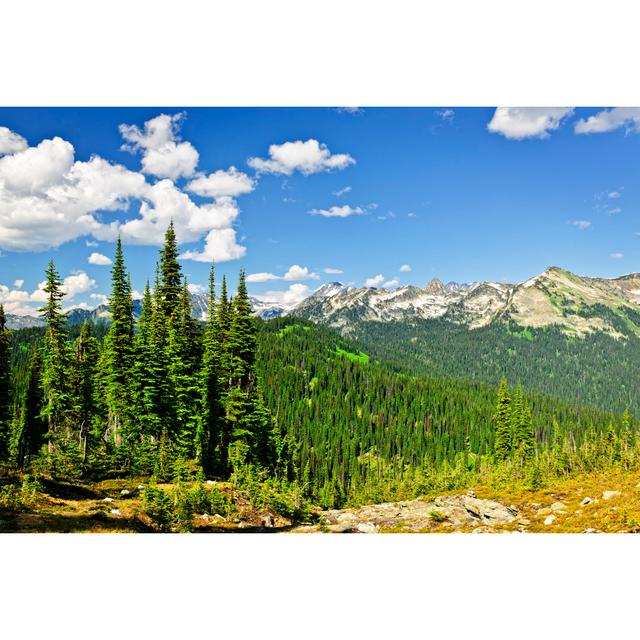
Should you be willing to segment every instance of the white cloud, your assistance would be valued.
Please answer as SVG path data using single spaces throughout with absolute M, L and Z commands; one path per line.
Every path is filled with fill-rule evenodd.
M 193 294 L 201 294 L 205 293 L 206 289 L 204 285 L 193 283 L 188 283 L 187 286 L 188 291 Z
M 344 113 L 354 115 L 358 115 L 364 113 L 364 108 L 355 106 L 349 106 L 345 107 L 337 107 L 335 110 L 340 113 Z
M 383 283 L 385 288 L 390 288 L 397 287 L 400 283 L 399 279 L 397 277 Z
M 31 293 L 20 289 L 24 281 L 17 281 L 13 284 L 18 288 L 12 290 L 4 285 L 0 285 L 0 301 L 5 307 L 5 312 L 20 315 L 28 315 L 36 313 L 38 305 L 33 304 L 47 301 L 47 294 L 44 290 L 46 281 L 40 282 L 35 290 Z M 96 281 L 92 279 L 83 271 L 77 271 L 63 279 L 61 290 L 65 293 L 64 302 L 68 303 L 77 295 L 88 291 L 96 286 Z
M 88 258 L 88 263 L 93 265 L 97 265 L 104 266 L 112 264 L 112 262 L 110 258 L 102 254 L 97 252 L 92 252 Z
M 614 199 L 616 199 L 620 197 L 621 195 L 619 191 L 613 191 L 608 193 L 608 197 Z
M 0 156 L 5 155 L 10 155 L 25 150 L 28 146 L 27 141 L 23 137 L 4 126 L 0 126 Z
M 184 260 L 192 260 L 200 262 L 222 262 L 237 259 L 243 257 L 246 253 L 246 247 L 237 244 L 236 239 L 236 231 L 232 228 L 224 228 L 220 229 L 213 229 L 206 235 L 204 248 L 201 252 L 195 251 L 187 251 L 179 257 Z
M 545 138 L 549 136 L 549 132 L 558 128 L 562 120 L 573 113 L 573 108 L 563 107 L 498 107 L 487 127 L 490 132 L 497 133 L 510 139 Z
M 407 217 L 411 218 L 415 218 L 417 217 L 416 213 L 412 212 L 409 212 L 407 215 Z
M 143 172 L 157 177 L 174 179 L 192 176 L 199 161 L 199 155 L 196 149 L 188 142 L 179 142 L 179 130 L 185 114 L 176 114 L 172 116 L 162 114 L 144 123 L 144 130 L 135 125 L 121 124 L 119 128 L 121 135 L 128 142 L 122 147 L 132 152 L 140 151 L 142 155 L 142 166 Z
M 269 291 L 263 294 L 253 296 L 256 298 L 264 302 L 279 304 L 288 307 L 293 306 L 308 297 L 311 293 L 311 289 L 305 284 L 296 283 L 289 286 L 288 290 L 282 291 Z
M 568 223 L 569 224 L 574 226 L 581 230 L 585 230 L 591 227 L 592 223 L 591 221 L 585 220 L 569 220 Z
M 399 269 L 400 272 L 410 272 L 412 269 L 410 265 L 408 264 L 402 264 Z
M 304 142 L 300 140 L 292 142 L 286 142 L 280 145 L 275 144 L 269 145 L 269 159 L 254 157 L 248 159 L 247 163 L 259 173 L 269 173 L 287 175 L 291 175 L 297 170 L 305 176 L 323 171 L 340 170 L 356 162 L 349 154 L 332 154 L 326 145 L 321 143 L 314 139 L 310 139 Z
M 363 215 L 366 211 L 360 207 L 352 207 L 348 204 L 343 206 L 333 206 L 328 209 L 313 209 L 308 212 L 312 215 L 319 215 L 325 217 L 334 217 L 345 218 L 354 215 Z
M 615 259 L 620 259 L 624 258 L 624 254 L 620 252 L 615 252 L 610 254 L 610 258 Z
M 345 272 L 343 270 L 335 268 L 329 267 L 327 267 L 323 269 L 324 273 L 332 275 L 337 275 L 342 274 Z
M 333 191 L 333 195 L 339 197 L 343 195 L 352 191 L 352 187 L 351 186 L 347 186 L 345 187 L 334 192 Z
M 615 208 L 608 209 L 607 212 L 608 215 L 614 215 L 622 212 L 622 208 L 618 207 L 613 207 Z
M 219 170 L 209 174 L 200 176 L 191 181 L 187 186 L 188 190 L 198 195 L 208 197 L 217 198 L 226 196 L 231 197 L 237 197 L 243 194 L 249 193 L 255 189 L 256 182 L 253 178 L 231 166 L 228 170 Z
M 368 287 L 377 287 L 381 285 L 385 280 L 384 276 L 381 274 L 376 275 L 376 276 L 369 278 L 365 281 L 365 286 Z
M 0 157 L 0 249 L 15 251 L 43 251 L 84 236 L 87 247 L 97 247 L 96 241 L 114 242 L 119 233 L 127 244 L 160 245 L 170 220 L 174 221 L 178 243 L 190 243 L 205 240 L 205 249 L 187 251 L 182 257 L 208 261 L 213 254 L 221 261 L 243 257 L 247 249 L 237 243 L 233 226 L 240 212 L 237 202 L 231 194 L 245 193 L 255 181 L 233 168 L 201 177 L 203 181 L 196 189 L 214 201 L 197 204 L 170 179 L 162 179 L 151 185 L 143 174 L 109 162 L 96 155 L 85 161 L 74 161 L 74 146 L 58 136 L 12 154 Z M 150 120 L 143 132 L 125 125 L 126 134 L 135 146 L 144 152 L 175 138 L 175 118 L 164 116 L 158 126 L 157 119 Z M 108 222 L 103 221 L 101 211 L 122 214 Z
M 252 283 L 250 282 L 256 283 L 277 280 L 281 280 L 281 277 L 269 272 L 258 272 L 256 273 L 250 274 L 246 277 L 246 281 Z
M 312 273 L 307 267 L 301 267 L 300 265 L 294 264 L 288 270 L 285 274 L 284 277 L 285 280 L 300 280 L 313 279 L 317 280 L 319 277 L 316 273 Z
M 576 124 L 574 129 L 576 134 L 588 134 L 609 132 L 624 127 L 627 132 L 640 133 L 640 108 L 636 107 L 615 107 L 615 108 L 603 110 L 585 119 L 580 119 Z
M 96 293 L 92 293 L 88 295 L 91 299 L 95 300 L 100 304 L 104 304 L 104 305 L 108 304 L 108 296 L 104 294 Z
M 24 280 L 22 279 L 18 279 L 14 281 L 14 286 L 19 289 L 23 286 L 24 282 Z

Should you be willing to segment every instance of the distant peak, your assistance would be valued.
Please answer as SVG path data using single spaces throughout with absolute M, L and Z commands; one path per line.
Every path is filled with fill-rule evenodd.
M 425 291 L 429 293 L 436 294 L 444 293 L 446 291 L 445 287 L 441 281 L 437 278 L 433 278 L 424 288 Z

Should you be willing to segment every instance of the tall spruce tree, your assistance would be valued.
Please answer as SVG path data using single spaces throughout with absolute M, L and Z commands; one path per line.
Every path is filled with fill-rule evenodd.
M 111 324 L 104 345 L 104 356 L 106 387 L 106 400 L 108 411 L 107 433 L 116 444 L 121 444 L 123 435 L 128 436 L 127 429 L 131 430 L 131 383 L 133 344 L 133 312 L 131 290 L 124 262 L 121 240 L 118 237 L 112 273 L 112 290 L 109 302 L 111 314 Z
M 498 394 L 496 410 L 494 419 L 495 423 L 494 455 L 497 461 L 503 461 L 510 457 L 512 449 L 511 403 L 506 378 L 502 378 L 500 388 Z
M 99 359 L 100 355 L 98 341 L 93 337 L 90 323 L 86 320 L 82 326 L 80 337 L 76 338 L 74 363 L 72 381 L 72 390 L 75 403 L 76 420 L 79 427 L 79 441 L 83 458 L 83 470 L 86 466 L 88 453 L 89 435 L 92 427 L 92 423 L 98 412 L 98 393 L 96 388 Z
M 182 289 L 182 274 L 180 265 L 178 261 L 178 251 L 175 231 L 172 220 L 165 234 L 165 239 L 163 247 L 160 254 L 160 279 L 159 294 L 161 301 L 159 308 L 164 313 L 165 317 L 177 316 L 180 308 L 180 300 Z
M 221 403 L 219 362 L 220 350 L 218 318 L 216 311 L 215 280 L 214 264 L 212 265 L 209 278 L 209 295 L 206 328 L 204 334 L 204 346 L 200 376 L 201 401 L 200 416 L 198 427 L 198 452 L 200 461 L 205 472 L 212 472 L 216 467 L 216 457 L 220 452 L 224 411 Z
M 44 397 L 42 383 L 42 368 L 41 349 L 39 344 L 34 344 L 32 351 L 27 376 L 27 381 L 23 396 L 21 405 L 18 440 L 18 452 L 17 457 L 18 467 L 22 470 L 32 457 L 36 456 L 44 443 L 47 430 L 47 420 L 43 417 Z
M 11 355 L 8 332 L 6 326 L 4 307 L 0 303 L 0 460 L 5 459 L 9 452 L 10 428 L 12 397 Z
M 72 401 L 69 385 L 69 364 L 70 356 L 67 338 L 64 328 L 66 317 L 62 312 L 61 301 L 65 295 L 62 288 L 62 282 L 56 269 L 53 260 L 50 260 L 46 273 L 46 279 L 43 290 L 47 297 L 45 306 L 38 310 L 48 326 L 44 340 L 42 370 L 42 384 L 44 396 L 43 416 L 47 419 L 48 429 L 49 451 L 53 452 L 56 447 L 56 439 L 63 436 L 62 430 L 65 424 Z

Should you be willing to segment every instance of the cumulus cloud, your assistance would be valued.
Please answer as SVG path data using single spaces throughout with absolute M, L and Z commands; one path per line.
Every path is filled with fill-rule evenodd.
M 44 251 L 85 235 L 91 238 L 85 241 L 88 248 L 97 246 L 96 240 L 112 242 L 120 233 L 126 244 L 161 245 L 167 225 L 173 219 L 178 241 L 190 243 L 205 239 L 204 251 L 189 251 L 182 257 L 208 261 L 213 254 L 220 261 L 242 257 L 247 250 L 236 242 L 233 226 L 239 214 L 239 208 L 235 197 L 253 188 L 255 181 L 234 168 L 197 177 L 192 181 L 194 192 L 213 200 L 198 205 L 170 179 L 164 178 L 150 185 L 143 174 L 109 162 L 96 155 L 85 161 L 76 161 L 73 145 L 57 136 L 0 158 L 0 248 L 16 251 Z M 173 141 L 176 117 L 150 120 L 143 131 L 125 125 L 126 136 L 144 151 Z M 107 222 L 103 221 L 102 212 L 123 212 L 123 217 Z
M 294 264 L 288 270 L 284 275 L 284 280 L 300 280 L 313 279 L 317 279 L 320 277 L 315 273 L 311 272 L 307 267 L 301 267 L 300 265 Z
M 281 277 L 269 272 L 258 272 L 251 274 L 247 275 L 246 281 L 250 283 L 256 283 L 276 280 L 280 280 Z
M 142 153 L 142 168 L 144 173 L 162 178 L 176 179 L 193 175 L 199 159 L 199 155 L 196 149 L 188 142 L 179 142 L 179 131 L 185 114 L 176 114 L 172 116 L 166 114 L 162 114 L 144 123 L 143 130 L 135 125 L 121 124 L 119 130 L 126 143 L 122 148 L 129 151 Z
M 108 304 L 108 296 L 104 294 L 96 293 L 92 293 L 88 295 L 91 299 L 96 300 L 99 304 L 103 304 L 104 305 Z
M 190 182 L 187 186 L 188 190 L 198 195 L 214 198 L 225 197 L 223 196 L 234 197 L 249 193 L 255 189 L 256 182 L 253 178 L 231 166 L 228 170 L 219 170 L 209 174 L 199 176 Z
M 376 275 L 376 276 L 366 279 L 365 284 L 366 287 L 378 287 L 385 282 L 385 277 L 381 274 Z
M 410 265 L 408 264 L 402 264 L 399 269 L 400 272 L 410 272 L 412 269 Z
M 253 296 L 261 301 L 271 303 L 278 304 L 287 307 L 293 306 L 311 295 L 311 289 L 305 284 L 296 283 L 289 286 L 289 288 L 284 291 L 269 291 L 263 294 Z
M 260 272 L 251 274 L 247 276 L 247 282 L 254 282 L 254 283 L 278 280 L 283 280 L 294 281 L 311 279 L 315 280 L 319 279 L 318 274 L 310 271 L 308 267 L 303 267 L 294 263 L 286 272 L 282 277 L 269 272 Z
M 23 281 L 15 281 L 16 289 L 10 289 L 5 285 L 0 285 L 0 301 L 4 306 L 6 312 L 18 315 L 27 315 L 36 313 L 38 305 L 47 301 L 47 294 L 44 290 L 47 281 L 40 282 L 35 290 L 30 293 L 21 289 Z M 72 301 L 74 297 L 95 288 L 97 282 L 82 271 L 77 271 L 64 278 L 61 289 L 65 295 L 64 300 L 65 304 Z
M 270 145 L 267 159 L 256 157 L 250 157 L 246 163 L 259 173 L 268 173 L 284 175 L 291 175 L 297 171 L 304 175 L 308 175 L 325 171 L 340 170 L 356 162 L 349 154 L 332 154 L 326 145 L 314 139 L 309 139 L 304 142 L 300 140 Z
M 352 207 L 348 204 L 343 206 L 333 206 L 328 209 L 313 209 L 308 212 L 312 215 L 317 215 L 325 217 L 334 217 L 345 218 L 354 215 L 363 215 L 366 211 L 360 207 Z
M 615 108 L 603 110 L 585 119 L 580 119 L 576 124 L 574 129 L 576 134 L 588 134 L 609 132 L 624 127 L 628 133 L 640 133 L 640 108 L 636 107 L 615 107 Z
M 110 258 L 102 254 L 97 252 L 92 252 L 88 258 L 88 263 L 94 265 L 106 266 L 112 264 L 112 262 Z
M 569 224 L 574 226 L 580 230 L 585 230 L 591 227 L 592 223 L 591 221 L 585 220 L 569 220 L 568 223 Z
M 620 259 L 624 258 L 624 254 L 620 252 L 613 252 L 615 253 L 611 253 L 610 256 L 613 259 Z
M 23 286 L 24 282 L 24 280 L 22 279 L 18 279 L 14 281 L 14 286 L 19 289 L 20 288 Z
M 487 127 L 490 132 L 497 133 L 510 139 L 545 138 L 549 136 L 549 132 L 557 129 L 563 120 L 573 113 L 573 108 L 565 107 L 497 107 Z
M 397 287 L 400 283 L 399 279 L 397 277 L 385 282 L 384 283 L 383 287 L 390 288 Z
M 342 270 L 337 268 L 327 267 L 323 269 L 324 273 L 332 275 L 337 275 L 342 274 L 345 272 Z
M 246 247 L 239 245 L 236 240 L 236 234 L 235 229 L 231 228 L 212 229 L 206 236 L 204 248 L 202 251 L 187 251 L 179 257 L 184 260 L 192 260 L 200 262 L 222 262 L 237 259 L 243 257 L 246 253 Z
M 27 141 L 20 135 L 3 126 L 0 126 L 0 156 L 5 155 L 10 155 L 25 150 L 28 146 Z

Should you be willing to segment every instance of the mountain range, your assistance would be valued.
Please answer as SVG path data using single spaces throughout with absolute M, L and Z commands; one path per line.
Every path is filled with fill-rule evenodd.
M 540 274 L 522 283 L 479 282 L 466 284 L 452 282 L 445 284 L 435 278 L 423 287 L 411 285 L 390 289 L 367 287 L 351 287 L 338 282 L 325 284 L 301 302 L 290 306 L 272 303 L 256 297 L 250 298 L 254 313 L 264 319 L 288 315 L 300 317 L 349 333 L 354 324 L 364 321 L 411 323 L 420 320 L 439 319 L 473 329 L 508 321 L 524 327 L 540 328 L 555 325 L 567 334 L 579 336 L 600 331 L 619 338 L 631 332 L 640 336 L 640 273 L 632 273 L 611 279 L 580 276 L 558 267 L 550 267 Z M 110 313 L 106 304 L 91 310 L 77 308 L 69 311 L 69 323 L 76 324 L 88 320 L 94 322 L 108 322 Z M 13 329 L 44 324 L 41 319 L 30 316 L 16 316 L 7 314 L 8 327 Z M 206 318 L 208 296 L 200 294 L 191 294 L 195 318 Z M 134 316 L 140 315 L 141 302 L 137 299 L 134 303 Z

